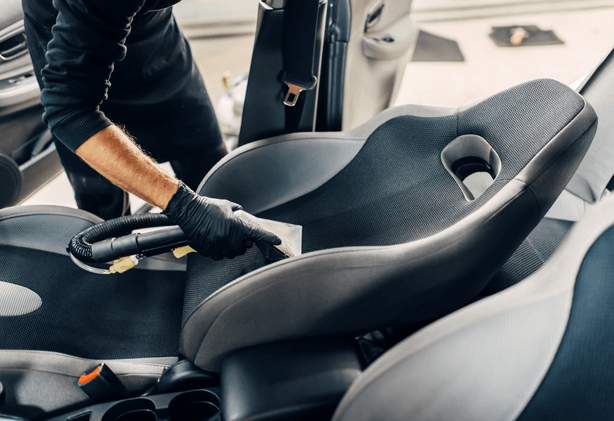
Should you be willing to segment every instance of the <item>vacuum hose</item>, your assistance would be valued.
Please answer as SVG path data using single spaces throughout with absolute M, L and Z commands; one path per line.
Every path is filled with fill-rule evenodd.
M 187 238 L 182 230 L 178 227 L 141 234 L 130 234 L 132 230 L 147 228 L 170 226 L 174 225 L 166 215 L 148 213 L 126 216 L 106 221 L 89 227 L 72 238 L 67 249 L 75 258 L 84 263 L 101 263 L 109 261 L 125 256 L 144 253 L 146 255 L 158 254 L 165 251 L 188 244 Z

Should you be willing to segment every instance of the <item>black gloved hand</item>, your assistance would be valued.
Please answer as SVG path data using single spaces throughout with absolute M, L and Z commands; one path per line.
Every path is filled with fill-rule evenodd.
M 190 241 L 190 245 L 203 256 L 210 256 L 215 260 L 219 260 L 224 257 L 231 258 L 245 253 L 247 247 L 246 242 L 252 242 L 263 241 L 275 245 L 281 244 L 281 240 L 275 235 L 258 227 L 254 227 L 235 216 L 233 212 L 242 209 L 240 205 L 225 200 L 213 199 L 197 195 L 179 180 L 179 186 L 176 192 L 172 197 L 163 213 L 167 216 L 182 229 Z

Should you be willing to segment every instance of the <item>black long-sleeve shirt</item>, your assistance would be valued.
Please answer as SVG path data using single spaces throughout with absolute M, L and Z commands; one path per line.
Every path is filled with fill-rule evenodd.
M 148 66 L 148 69 L 134 68 L 134 78 L 120 81 L 126 91 L 146 97 L 148 87 L 157 78 L 181 80 L 178 76 L 189 75 L 191 70 L 191 58 L 186 57 L 186 48 L 182 48 L 181 37 L 174 21 L 163 14 L 149 12 L 170 7 L 180 0 L 23 0 L 23 4 L 29 45 L 38 79 L 42 90 L 41 101 L 45 108 L 43 119 L 55 136 L 73 151 L 89 138 L 112 123 L 99 108 L 107 97 L 114 64 L 126 57 L 126 40 L 132 29 L 136 29 L 130 38 L 130 43 L 148 42 L 147 55 L 155 55 L 159 51 L 159 59 L 148 57 L 139 57 L 139 67 Z M 167 83 L 167 90 L 177 89 L 171 83 Z M 151 48 L 153 42 L 157 48 Z

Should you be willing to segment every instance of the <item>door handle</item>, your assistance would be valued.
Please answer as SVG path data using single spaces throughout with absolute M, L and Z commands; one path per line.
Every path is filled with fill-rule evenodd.
M 367 16 L 365 22 L 365 32 L 369 32 L 372 28 L 376 26 L 381 19 L 383 11 L 385 5 L 384 0 L 377 0 L 374 4 L 367 12 Z
M 362 50 L 364 55 L 370 59 L 379 60 L 396 60 L 408 52 L 415 46 L 419 32 L 417 25 L 408 15 L 398 21 L 391 27 L 381 31 L 371 34 L 370 36 L 364 35 L 362 42 Z

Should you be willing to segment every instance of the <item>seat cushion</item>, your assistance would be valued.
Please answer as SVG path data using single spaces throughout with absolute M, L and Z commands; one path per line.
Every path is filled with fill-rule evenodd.
M 34 350 L 58 352 L 82 358 L 103 359 L 159 357 L 176 356 L 180 327 L 180 317 L 184 291 L 183 272 L 134 270 L 120 276 L 104 276 L 87 272 L 75 266 L 65 250 L 71 237 L 93 223 L 95 219 L 84 212 L 75 212 L 61 208 L 30 209 L 23 207 L 0 211 L 0 285 L 17 285 L 29 290 L 43 301 L 40 307 L 24 314 L 0 317 L 0 331 L 11 333 L 0 335 L 0 350 Z M 5 306 L 20 307 L 19 303 L 6 302 Z
M 122 275 L 95 275 L 75 266 L 65 251 L 71 236 L 101 220 L 88 212 L 52 206 L 23 206 L 0 210 L 0 339 L 0 380 L 8 393 L 2 412 L 31 419 L 60 409 L 65 410 L 92 402 L 77 386 L 76 379 L 84 372 L 100 362 L 107 363 L 131 391 L 142 390 L 154 383 L 165 367 L 176 361 L 181 323 L 181 310 L 184 292 L 184 271 L 175 271 L 135 269 Z
M 563 240 L 572 226 L 574 222 L 547 218 L 544 218 L 522 243 L 506 263 L 502 267 L 500 271 L 492 278 L 484 289 L 480 292 L 479 296 L 483 297 L 491 295 L 501 291 L 521 281 L 535 272 L 551 257 Z

